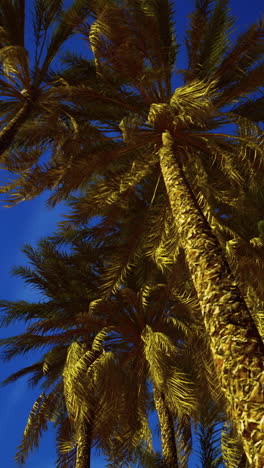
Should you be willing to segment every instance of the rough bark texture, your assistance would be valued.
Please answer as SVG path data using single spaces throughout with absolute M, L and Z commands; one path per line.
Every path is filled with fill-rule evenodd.
M 173 153 L 173 142 L 169 133 L 165 132 L 163 136 L 163 146 L 160 152 L 160 164 L 173 215 L 177 226 L 182 244 L 204 318 L 206 328 L 211 340 L 211 348 L 223 391 L 229 406 L 230 414 L 237 426 L 238 433 L 242 436 L 245 451 L 251 467 L 260 468 L 264 466 L 264 401 L 263 344 L 223 253 L 217 240 L 199 209 L 180 167 Z
M 77 445 L 76 464 L 76 468 L 90 468 L 90 457 L 91 451 L 92 435 L 92 431 L 91 427 L 92 426 L 87 423 L 81 423 L 78 429 L 77 438 Z
M 22 107 L 17 113 L 13 119 L 11 119 L 9 123 L 1 130 L 0 135 L 0 156 L 9 148 L 12 143 L 14 138 L 19 130 L 21 126 L 27 119 L 30 113 L 32 105 L 30 101 L 26 101 Z
M 162 454 L 165 468 L 177 468 L 178 466 L 177 450 L 176 446 L 173 420 L 171 415 L 166 404 L 164 396 L 158 389 L 154 387 L 154 401 L 159 420 L 160 426 L 161 436 L 162 450 Z

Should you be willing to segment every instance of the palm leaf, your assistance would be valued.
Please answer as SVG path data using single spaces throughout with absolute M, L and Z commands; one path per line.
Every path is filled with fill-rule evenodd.
M 26 458 L 31 450 L 39 445 L 39 440 L 43 432 L 47 430 L 49 421 L 56 416 L 61 399 L 61 394 L 62 386 L 60 382 L 48 395 L 42 394 L 40 395 L 34 404 L 29 416 L 27 424 L 22 441 L 18 449 L 15 460 L 18 463 L 24 464 Z

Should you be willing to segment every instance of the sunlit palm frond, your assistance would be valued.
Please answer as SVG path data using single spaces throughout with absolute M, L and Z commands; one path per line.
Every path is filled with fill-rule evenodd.
M 244 454 L 241 441 L 237 435 L 234 428 L 232 424 L 227 422 L 223 426 L 221 442 L 222 457 L 226 467 L 230 468 L 234 466 L 249 468 L 249 464 Z
M 157 387 L 166 388 L 166 395 L 168 403 L 178 414 L 185 413 L 190 414 L 197 405 L 196 398 L 192 384 L 188 378 L 182 371 L 171 364 L 174 362 L 177 355 L 177 350 L 170 340 L 163 334 L 159 332 L 153 332 L 149 326 L 146 327 L 142 338 L 144 342 L 145 355 L 149 365 L 149 371 L 152 379 Z
M 34 404 L 29 416 L 22 441 L 18 449 L 15 460 L 18 463 L 25 464 L 25 459 L 31 450 L 39 445 L 39 440 L 43 432 L 47 430 L 49 421 L 56 417 L 58 409 L 60 405 L 62 393 L 62 385 L 60 381 L 55 388 L 51 390 L 49 394 L 41 394 Z

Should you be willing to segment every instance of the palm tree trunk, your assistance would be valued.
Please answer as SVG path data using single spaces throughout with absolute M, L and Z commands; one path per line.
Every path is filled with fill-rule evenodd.
M 91 424 L 83 422 L 79 426 L 77 432 L 77 445 L 76 464 L 76 468 L 90 468 L 91 449 L 92 441 L 92 428 Z
M 153 390 L 155 407 L 158 415 L 161 433 L 162 453 L 164 464 L 166 468 L 177 468 L 178 466 L 177 449 L 175 439 L 174 423 L 171 415 L 165 401 L 164 394 L 161 392 L 153 384 Z
M 181 169 L 173 153 L 173 141 L 168 131 L 163 136 L 163 146 L 160 151 L 160 164 L 171 208 L 185 253 L 187 262 L 197 294 L 207 331 L 210 337 L 212 352 L 222 388 L 229 406 L 230 415 L 236 424 L 238 432 L 242 438 L 246 455 L 252 467 L 259 468 L 264 466 L 264 448 L 263 443 L 264 437 L 263 408 L 260 403 L 264 401 L 261 389 L 264 382 L 263 365 L 263 344 L 256 327 L 242 296 L 219 244 L 211 229 L 200 210 Z
M 14 118 L 10 120 L 8 124 L 1 130 L 0 135 L 0 156 L 9 148 L 23 123 L 26 121 L 31 111 L 32 103 L 31 101 L 26 101 L 21 108 L 17 113 Z

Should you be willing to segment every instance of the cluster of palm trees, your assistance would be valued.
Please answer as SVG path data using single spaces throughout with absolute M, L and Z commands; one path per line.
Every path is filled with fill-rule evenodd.
M 5 359 L 44 347 L 44 354 L 38 361 L 10 376 L 8 384 L 29 373 L 32 385 L 41 385 L 41 394 L 33 406 L 16 459 L 21 464 L 36 445 L 50 420 L 57 430 L 58 467 L 90 467 L 91 446 L 103 449 L 110 466 L 185 467 L 192 449 L 192 434 L 199 438 L 201 466 L 254 467 L 264 466 L 263 379 L 264 231 L 263 225 L 264 183 L 263 96 L 260 92 L 264 76 L 264 22 L 252 25 L 231 44 L 230 35 L 234 22 L 226 0 L 197 0 L 186 35 L 188 67 L 182 71 L 182 85 L 175 87 L 174 70 L 178 48 L 173 27 L 173 2 L 165 0 L 75 0 L 67 10 L 59 0 L 34 0 L 32 16 L 33 49 L 26 50 L 24 29 L 27 7 L 23 0 L 7 0 L 0 5 L 1 117 L 0 146 L 2 164 L 12 173 L 12 181 L 0 189 L 7 194 L 9 205 L 32 198 L 47 189 L 51 191 L 50 204 L 69 199 L 70 212 L 57 233 L 39 243 L 36 249 L 26 246 L 25 252 L 32 267 L 14 269 L 28 283 L 38 288 L 45 300 L 39 303 L 1 301 L 4 326 L 20 318 L 26 324 L 24 333 L 1 341 Z M 152 448 L 149 414 L 155 409 L 159 420 L 162 453 L 159 457 Z M 87 43 L 92 51 L 91 59 L 65 51 L 73 35 Z M 221 443 L 217 436 L 220 426 L 222 430 Z

